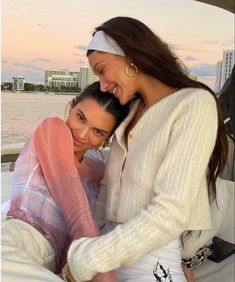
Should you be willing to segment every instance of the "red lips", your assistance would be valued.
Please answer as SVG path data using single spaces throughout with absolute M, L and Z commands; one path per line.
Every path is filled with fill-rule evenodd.
M 76 147 L 77 145 L 78 147 L 84 145 L 84 143 L 80 141 L 81 140 L 74 138 L 76 137 L 73 137 L 73 141 Z

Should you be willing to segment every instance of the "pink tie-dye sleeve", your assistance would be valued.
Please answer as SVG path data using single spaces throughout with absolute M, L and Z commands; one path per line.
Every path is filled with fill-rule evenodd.
M 83 237 L 92 237 L 98 235 L 99 231 L 93 219 L 90 209 L 87 197 L 81 183 L 75 163 L 71 133 L 69 128 L 65 122 L 57 117 L 53 117 L 45 120 L 40 124 L 34 133 L 33 138 L 33 144 L 36 155 L 39 160 L 40 165 L 50 192 L 53 197 L 60 207 L 64 215 L 65 220 L 68 226 L 72 239 L 77 239 Z

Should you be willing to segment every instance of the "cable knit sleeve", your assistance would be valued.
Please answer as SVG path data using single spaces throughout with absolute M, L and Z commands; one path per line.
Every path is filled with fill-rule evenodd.
M 143 255 L 150 251 L 165 245 L 176 238 L 190 226 L 189 221 L 191 209 L 195 203 L 195 199 L 199 197 L 199 189 L 201 182 L 205 175 L 210 157 L 214 147 L 217 133 L 217 111 L 215 101 L 209 93 L 201 95 L 197 95 L 186 98 L 176 115 L 171 125 L 171 130 L 167 142 L 167 152 L 160 166 L 155 175 L 152 202 L 144 209 L 140 209 L 137 215 L 132 218 L 127 222 L 119 225 L 111 232 L 98 238 L 82 238 L 73 242 L 69 250 L 68 257 L 68 261 L 72 272 L 75 278 L 84 281 L 90 280 L 95 273 L 106 271 L 117 268 L 121 265 L 130 265 Z M 164 108 L 160 114 L 164 115 Z M 143 170 L 149 168 L 143 167 Z M 157 132 L 158 128 L 154 130 Z
M 99 232 L 97 227 L 92 217 L 87 197 L 82 186 L 74 158 L 72 138 L 70 130 L 66 123 L 57 117 L 53 117 L 45 120 L 40 124 L 34 133 L 33 140 L 34 149 L 37 156 L 47 184 L 50 192 L 52 196 L 56 201 L 62 210 L 72 238 L 77 239 L 85 236 L 90 237 L 96 236 Z

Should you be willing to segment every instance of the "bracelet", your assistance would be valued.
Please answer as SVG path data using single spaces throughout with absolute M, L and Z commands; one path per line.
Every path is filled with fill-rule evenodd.
M 64 281 L 69 282 L 76 282 L 76 281 L 73 277 L 70 271 L 68 264 L 66 263 L 63 269 L 63 273 L 62 276 Z

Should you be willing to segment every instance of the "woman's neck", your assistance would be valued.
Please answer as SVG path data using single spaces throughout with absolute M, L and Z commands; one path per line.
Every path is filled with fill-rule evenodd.
M 158 80 L 152 77 L 142 74 L 142 76 L 140 80 L 139 79 L 140 84 L 140 88 L 139 92 L 143 100 L 144 107 L 143 111 L 145 111 L 153 105 L 158 102 L 162 99 L 172 94 L 179 89 L 172 87 L 171 87 L 164 84 Z
M 76 161 L 80 162 L 81 163 L 82 162 L 84 157 L 84 153 L 77 152 L 75 153 L 74 154 Z

